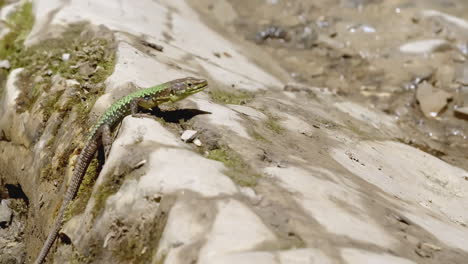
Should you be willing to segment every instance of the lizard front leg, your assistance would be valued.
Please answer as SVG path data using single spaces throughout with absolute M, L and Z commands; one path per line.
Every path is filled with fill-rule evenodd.
M 139 118 L 153 118 L 153 116 L 148 114 L 142 113 L 139 112 L 139 106 L 138 104 L 140 100 L 142 100 L 141 98 L 137 98 L 133 100 L 130 105 L 130 110 L 132 117 Z

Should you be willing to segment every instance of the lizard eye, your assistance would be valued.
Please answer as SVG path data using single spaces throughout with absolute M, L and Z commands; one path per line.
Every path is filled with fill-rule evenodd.
M 190 82 L 186 85 L 188 85 L 188 87 L 192 87 L 192 83 Z
M 150 100 L 152 98 L 149 96 L 145 96 L 144 99 L 146 100 Z

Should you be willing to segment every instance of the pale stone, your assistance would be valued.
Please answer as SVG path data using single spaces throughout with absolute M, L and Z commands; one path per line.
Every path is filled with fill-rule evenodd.
M 360 249 L 346 248 L 341 250 L 341 254 L 345 261 L 349 264 L 360 264 L 364 263 L 369 264 L 417 264 L 410 260 L 395 256 L 383 253 L 381 254 L 369 251 L 365 251 Z
M 69 53 L 66 53 L 62 54 L 62 60 L 66 62 L 67 61 L 70 59 L 70 54 Z
M 421 110 L 426 117 L 436 117 L 443 108 L 445 108 L 448 99 L 452 98 L 451 94 L 443 90 L 434 88 L 432 85 L 426 82 L 424 82 L 418 86 L 416 93 L 416 97 L 419 103 Z
M 182 255 L 185 250 L 189 250 L 195 244 L 199 243 L 204 240 L 206 235 L 210 230 L 211 225 L 216 213 L 216 203 L 213 201 L 202 200 L 201 198 L 191 197 L 184 197 L 176 201 L 169 214 L 166 226 L 165 227 L 160 241 L 155 259 L 160 259 L 166 256 L 166 261 L 173 260 L 168 263 L 184 263 L 178 260 L 183 259 Z M 197 206 L 197 210 L 192 209 Z
M 279 123 L 285 128 L 295 132 L 309 136 L 313 135 L 313 128 L 306 122 L 295 116 L 284 113 L 282 113 L 281 116 L 282 117 Z
M 449 22 L 463 29 L 468 29 L 468 21 L 464 19 L 445 13 L 439 11 L 433 10 L 423 10 L 422 13 L 425 16 L 430 17 L 437 16 L 442 18 L 448 22 Z
M 396 123 L 396 119 L 375 109 L 367 108 L 360 105 L 350 101 L 345 102 L 338 102 L 333 105 L 340 110 L 348 114 L 352 117 L 356 119 L 364 122 L 378 129 L 383 132 L 387 132 L 392 135 L 399 134 L 400 130 Z
M 199 259 L 200 263 L 206 263 L 212 259 L 234 252 L 253 250 L 256 246 L 268 244 L 275 245 L 277 239 L 273 232 L 268 229 L 257 215 L 252 212 L 249 208 L 237 200 L 231 199 L 226 200 L 222 200 L 217 202 L 218 214 L 214 222 L 212 229 L 208 235 L 206 244 L 200 249 Z
M 425 229 L 441 240 L 453 246 L 468 250 L 468 230 L 455 227 L 453 222 L 468 224 L 468 212 L 464 209 L 468 201 L 468 180 L 468 172 L 445 162 L 416 148 L 399 143 L 390 141 L 377 142 L 367 141 L 357 142 L 351 141 L 334 148 L 331 152 L 333 158 L 353 174 L 376 186 L 389 195 L 395 196 L 402 200 L 413 205 L 406 210 L 410 212 L 419 212 L 410 215 L 418 218 L 418 224 L 422 226 L 421 219 L 426 219 Z M 351 152 L 359 162 L 349 158 L 346 152 Z M 434 219 L 433 214 L 445 220 L 446 222 Z M 447 229 L 453 229 L 449 233 Z
M 466 107 L 455 108 L 454 111 L 459 115 L 465 118 L 468 118 L 468 106 L 464 106 Z
M 198 146 L 198 147 L 202 146 L 202 143 L 200 139 L 197 138 L 193 140 L 194 145 Z
M 329 264 L 336 263 L 323 252 L 318 249 L 312 248 L 302 248 L 300 249 L 294 249 L 282 251 L 277 252 L 278 257 L 280 264 L 308 264 L 312 263 Z
M 184 77 L 197 70 L 193 68 L 182 70 L 169 66 L 168 63 L 177 60 L 186 60 L 186 54 L 197 54 L 193 61 L 199 66 L 206 70 L 206 74 L 218 82 L 228 85 L 235 84 L 237 88 L 251 90 L 266 89 L 266 87 L 280 87 L 281 83 L 275 76 L 267 72 L 246 58 L 233 43 L 203 23 L 189 4 L 183 1 L 178 1 L 174 3 L 156 2 L 150 0 L 117 2 L 106 2 L 103 9 L 103 3 L 96 1 L 89 2 L 74 1 L 64 6 L 60 0 L 39 0 L 34 2 L 34 14 L 37 19 L 25 42 L 29 46 L 48 33 L 52 25 L 60 25 L 89 20 L 98 25 L 104 25 L 117 32 L 121 31 L 135 35 L 145 35 L 149 41 L 156 41 L 166 34 L 171 34 L 171 45 L 165 47 L 163 60 L 157 60 L 141 52 L 131 55 L 126 52 L 136 51 L 129 44 L 119 43 L 117 58 L 118 63 L 109 81 L 114 85 L 130 81 L 136 81 L 138 86 L 146 87 L 179 77 Z M 213 50 L 218 50 L 221 46 L 223 51 L 231 55 L 230 59 L 223 60 L 221 67 L 203 59 L 212 57 Z M 173 23 L 169 32 L 163 27 L 153 25 L 162 25 L 166 22 L 166 18 L 170 13 Z M 46 15 L 55 10 L 60 10 L 51 18 Z M 147 15 L 148 10 L 153 10 L 151 17 Z M 245 76 L 256 76 L 255 80 Z M 174 13 L 172 8 L 176 8 L 178 12 Z M 277 72 L 282 72 L 278 66 Z M 147 85 L 140 85 L 140 83 L 147 83 Z M 204 38 L 198 38 L 201 34 Z M 127 50 L 122 49 L 125 45 Z M 122 52 L 128 55 L 119 54 Z M 273 62 L 271 67 L 275 67 Z
M 0 225 L 9 225 L 10 222 L 12 217 L 13 212 L 12 212 L 11 208 L 9 208 L 8 204 L 8 200 L 2 200 L 0 204 Z
M 9 61 L 7 60 L 0 60 L 0 70 L 1 68 L 8 69 L 11 67 L 11 66 Z
M 400 51 L 404 53 L 417 54 L 424 54 L 434 52 L 441 49 L 449 47 L 449 43 L 445 40 L 441 39 L 430 39 L 426 40 L 423 40 L 406 43 L 400 46 Z
M 324 180 L 305 169 L 294 167 L 284 168 L 272 167 L 268 167 L 264 170 L 267 175 L 274 176 L 284 188 L 293 192 L 294 199 L 302 206 L 309 216 L 317 220 L 329 232 L 348 236 L 361 241 L 368 243 L 376 244 L 383 247 L 387 247 L 398 242 L 388 234 L 371 218 L 364 213 L 357 216 L 336 206 L 331 200 L 332 196 L 340 199 L 349 203 L 365 212 L 365 209 L 359 195 L 350 188 L 343 187 L 343 185 Z
M 181 140 L 185 142 L 191 142 L 193 141 L 195 137 L 198 132 L 194 130 L 186 130 L 182 133 L 181 138 Z
M 225 106 L 214 103 L 207 100 L 201 99 L 193 99 L 197 104 L 197 108 L 198 108 L 211 113 L 210 115 L 205 115 L 200 117 L 200 119 L 206 119 L 210 122 L 218 126 L 222 126 L 230 130 L 239 136 L 250 139 L 245 127 L 241 123 L 242 119 L 237 112 Z

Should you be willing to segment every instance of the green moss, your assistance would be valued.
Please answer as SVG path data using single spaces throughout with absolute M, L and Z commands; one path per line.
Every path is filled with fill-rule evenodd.
M 66 79 L 73 79 L 79 82 L 81 88 L 87 87 L 87 95 L 79 95 L 83 90 L 77 90 L 75 97 L 73 97 L 72 105 L 82 103 L 89 105 L 91 100 L 93 104 L 95 100 L 102 93 L 104 86 L 100 84 L 113 72 L 115 64 L 115 57 L 114 50 L 111 43 L 103 39 L 82 39 L 77 35 L 68 39 L 64 38 L 58 39 L 46 40 L 35 46 L 21 52 L 21 57 L 14 60 L 13 67 L 25 67 L 24 71 L 20 74 L 20 87 L 22 92 L 21 96 L 22 100 L 19 111 L 22 112 L 30 109 L 42 93 L 48 92 L 51 86 L 53 76 L 57 74 Z M 62 60 L 62 54 L 70 54 L 70 59 L 67 61 Z M 92 106 L 92 105 L 87 108 L 85 115 L 88 114 Z M 69 30 L 75 32 L 76 26 Z
M 278 134 L 280 134 L 284 132 L 284 128 L 278 123 L 278 118 L 270 116 L 269 116 L 267 120 L 265 122 L 265 126 L 272 131 Z
M 91 94 L 85 99 L 87 100 L 83 100 L 79 98 L 74 98 L 76 99 L 72 102 L 76 105 L 75 106 L 78 116 L 77 115 L 77 120 L 80 124 L 84 125 L 86 124 L 89 128 L 89 120 L 88 115 L 99 96 L 101 94 L 99 93 L 94 93 L 96 94 Z
M 92 188 L 96 180 L 98 172 L 99 163 L 97 159 L 94 159 L 89 165 L 85 175 L 82 182 L 80 186 L 75 200 L 68 207 L 64 215 L 64 221 L 68 221 L 72 216 L 77 215 L 81 213 L 85 210 L 87 203 L 88 202 L 92 192 Z
M 267 139 L 259 133 L 253 128 L 251 128 L 247 130 L 248 134 L 254 139 L 257 141 L 268 143 L 271 143 L 271 141 Z
M 41 180 L 45 180 L 49 178 L 53 173 L 52 169 L 52 165 L 50 163 L 46 165 L 46 166 L 42 168 L 40 174 L 40 178 Z
M 239 154 L 238 154 L 226 146 L 222 146 L 221 148 L 215 149 L 208 152 L 207 158 L 219 161 L 223 163 L 228 169 L 225 173 L 228 176 L 236 183 L 241 186 L 248 186 L 250 187 L 255 186 L 258 180 L 261 176 L 253 171 L 248 164 L 246 164 Z
M 103 241 L 98 242 L 94 240 L 91 240 L 88 244 L 86 249 L 87 255 L 81 254 L 74 246 L 73 248 L 73 252 L 70 259 L 70 263 L 75 264 L 84 264 L 93 263 L 95 260 L 96 252 L 98 252 L 103 249 L 102 248 L 101 244 L 102 245 Z
M 71 264 L 76 264 L 93 263 L 91 262 L 95 259 L 94 258 L 86 257 L 76 252 L 74 252 L 70 261 Z
M 0 59 L 9 59 L 9 56 L 23 49 L 23 43 L 32 28 L 34 21 L 34 17 L 32 11 L 32 2 L 25 2 L 17 11 L 10 14 L 7 18 L 6 24 L 7 24 L 10 30 L 0 41 Z
M 32 13 L 32 4 L 29 2 L 24 3 L 17 11 L 10 14 L 4 22 L 9 28 L 10 31 L 4 36 L 0 40 L 0 60 L 9 59 L 11 65 L 12 63 L 10 58 L 23 49 L 23 43 L 27 35 L 30 31 L 33 25 L 34 21 L 34 17 Z M 0 96 L 2 96 L 5 84 L 6 78 L 11 69 L 0 69 Z M 7 2 L 0 0 L 0 8 Z
M 244 164 L 243 160 L 235 153 L 230 150 L 226 148 L 222 148 L 220 149 L 215 149 L 209 152 L 208 156 L 206 156 L 210 159 L 216 160 L 221 162 L 225 164 L 228 168 L 231 168 L 242 167 Z
M 154 241 L 141 241 L 142 238 L 148 236 L 150 230 L 144 230 L 148 233 L 143 233 L 131 230 L 138 233 L 138 236 L 132 236 L 128 235 L 124 237 L 120 240 L 118 245 L 113 251 L 114 255 L 123 262 L 120 263 L 151 263 L 151 250 L 147 247 Z M 142 254 L 140 253 L 144 250 L 147 250 Z
M 41 169 L 40 176 L 41 181 L 50 181 L 57 180 L 63 177 L 68 166 L 69 158 L 73 152 L 73 147 L 70 143 L 64 150 L 59 152 L 61 154 L 56 154 L 55 158 L 58 160 L 55 164 L 52 160 L 48 160 L 45 166 Z M 53 148 L 55 144 L 56 138 L 54 137 L 45 145 L 48 147 Z
M 119 234 L 119 239 L 112 249 L 113 255 L 119 259 L 118 263 L 152 263 L 154 252 L 158 252 L 158 245 L 164 231 L 164 229 L 167 223 L 168 215 L 170 208 L 174 205 L 166 200 L 160 204 L 155 216 L 151 219 L 144 219 L 137 225 L 127 225 L 126 232 Z M 165 256 L 163 255 L 162 260 L 158 259 L 156 263 L 164 263 Z
M 120 188 L 124 180 L 124 179 L 123 175 L 116 175 L 112 176 L 109 176 L 106 181 L 101 184 L 98 189 L 95 195 L 95 202 L 94 206 L 92 210 L 92 214 L 94 218 L 97 217 L 100 212 L 104 209 L 106 200 L 108 199 L 108 197 L 116 193 Z
M 211 98 L 214 102 L 222 104 L 229 104 L 242 105 L 247 103 L 251 101 L 254 97 L 254 93 L 243 90 L 239 90 L 227 91 L 219 89 L 210 89 L 209 92 Z
M 46 100 L 42 103 L 42 107 L 44 111 L 44 115 L 43 117 L 45 123 L 50 117 L 54 111 L 56 111 L 57 108 L 55 106 L 63 92 L 64 91 L 60 91 L 51 94 L 50 93 Z
M 50 148 L 49 149 L 54 147 L 56 142 L 56 137 L 55 135 L 53 136 L 48 140 L 46 144 L 46 148 Z

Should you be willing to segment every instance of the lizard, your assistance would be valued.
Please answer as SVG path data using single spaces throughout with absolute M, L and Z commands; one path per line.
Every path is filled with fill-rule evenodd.
M 202 90 L 207 86 L 207 81 L 203 79 L 199 79 L 191 77 L 181 78 L 158 85 L 136 91 L 125 96 L 118 100 L 109 107 L 105 111 L 95 124 L 90 130 L 85 144 L 77 159 L 72 176 L 70 184 L 67 189 L 53 227 L 49 233 L 37 258 L 34 264 L 42 264 L 56 239 L 62 226 L 63 217 L 68 205 L 75 197 L 89 165 L 98 149 L 103 145 L 106 155 L 111 145 L 111 131 L 122 121 L 125 116 L 130 115 L 136 116 L 140 108 L 147 109 L 151 109 L 167 102 L 176 102 Z

